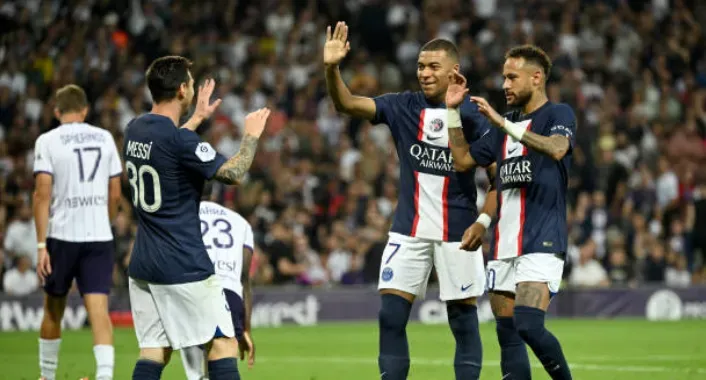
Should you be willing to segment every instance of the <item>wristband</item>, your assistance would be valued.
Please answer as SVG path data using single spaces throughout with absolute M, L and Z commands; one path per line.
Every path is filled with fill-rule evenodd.
M 487 229 L 490 225 L 492 220 L 490 216 L 484 213 L 483 213 L 479 215 L 476 221 L 476 223 L 478 223 L 482 225 Z
M 461 128 L 462 126 L 460 114 L 458 108 L 449 108 L 447 109 L 448 127 L 449 129 L 456 128 Z
M 526 127 L 524 127 L 518 124 L 505 119 L 504 125 L 503 127 L 507 134 L 514 138 L 517 141 L 521 141 L 523 136 L 526 131 Z
M 42 242 L 37 244 L 37 249 L 45 249 L 46 247 L 46 243 Z

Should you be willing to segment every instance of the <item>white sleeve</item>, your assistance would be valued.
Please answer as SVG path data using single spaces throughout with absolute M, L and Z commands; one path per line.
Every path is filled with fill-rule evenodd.
M 113 177 L 118 176 L 122 174 L 122 164 L 120 160 L 120 156 L 117 149 L 116 144 L 111 134 L 109 134 L 110 147 L 109 148 L 111 152 L 110 161 L 110 176 Z
M 52 174 L 54 173 L 51 161 L 51 157 L 49 153 L 49 147 L 47 141 L 46 134 L 38 138 L 35 144 L 34 155 L 34 174 L 43 173 Z

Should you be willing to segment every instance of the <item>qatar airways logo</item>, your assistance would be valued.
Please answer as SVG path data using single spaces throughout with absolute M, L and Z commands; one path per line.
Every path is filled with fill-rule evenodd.
M 533 173 L 532 162 L 523 156 L 524 157 L 514 157 L 503 161 L 499 171 L 500 184 L 505 187 L 515 187 L 519 185 L 524 185 L 532 182 L 533 178 Z
M 448 148 L 435 147 L 417 144 L 413 144 L 410 148 L 410 155 L 416 159 L 417 159 L 419 166 L 435 170 L 448 171 L 454 171 L 453 158 Z

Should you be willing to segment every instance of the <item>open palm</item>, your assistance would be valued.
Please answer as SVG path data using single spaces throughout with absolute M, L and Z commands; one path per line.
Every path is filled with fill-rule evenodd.
M 348 27 L 345 22 L 338 22 L 332 34 L 330 25 L 327 27 L 326 36 L 326 41 L 324 47 L 324 65 L 338 65 L 347 54 L 350 49 L 350 44 L 347 40 L 348 31 Z
M 448 108 L 456 108 L 462 103 L 464 98 L 469 91 L 466 87 L 467 81 L 465 77 L 456 71 L 453 71 L 449 76 L 449 85 L 447 89 L 445 101 Z

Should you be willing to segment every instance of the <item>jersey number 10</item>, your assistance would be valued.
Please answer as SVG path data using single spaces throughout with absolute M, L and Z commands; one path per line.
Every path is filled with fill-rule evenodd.
M 132 189 L 132 193 L 133 203 L 135 207 L 141 207 L 145 212 L 152 213 L 160 209 L 162 204 L 160 179 L 156 170 L 151 165 L 141 165 L 138 170 L 133 162 L 127 161 L 126 164 L 126 168 L 128 172 L 128 179 Z M 145 183 L 144 181 L 145 175 L 150 175 L 152 182 L 153 199 L 151 204 L 146 201 L 145 192 Z

